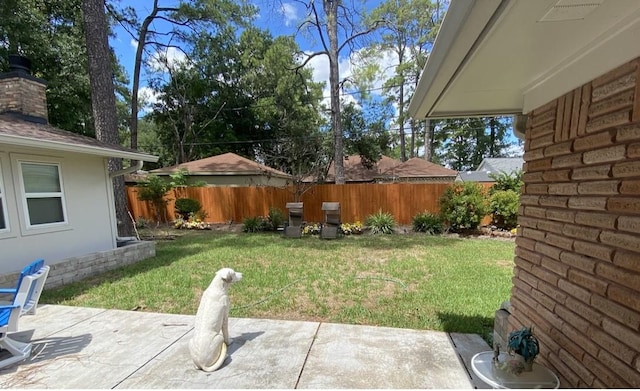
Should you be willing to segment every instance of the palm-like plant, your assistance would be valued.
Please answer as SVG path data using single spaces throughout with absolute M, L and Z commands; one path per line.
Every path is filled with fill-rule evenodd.
M 511 332 L 509 336 L 508 345 L 508 351 L 522 356 L 526 362 L 532 362 L 539 353 L 539 344 L 537 339 L 534 335 L 531 327 L 523 327 L 522 329 Z

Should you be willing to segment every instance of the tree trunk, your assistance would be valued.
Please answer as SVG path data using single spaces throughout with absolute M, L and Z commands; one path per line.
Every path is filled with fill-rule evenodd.
M 97 140 L 112 144 L 119 145 L 116 105 L 111 57 L 108 41 L 108 27 L 105 12 L 104 0 L 84 0 L 82 4 L 83 18 L 90 80 L 92 109 Z M 127 202 L 123 175 L 115 178 L 113 183 L 118 232 L 120 236 L 131 236 L 133 232 L 133 227 L 128 215 Z M 110 159 L 108 164 L 110 172 L 122 169 L 122 159 Z
M 398 115 L 399 128 L 401 160 L 403 162 L 407 160 L 406 147 L 405 129 L 404 108 L 404 87 L 401 83 L 399 90 L 399 99 L 398 103 L 399 117 Z M 411 155 L 413 155 L 414 141 L 413 136 L 411 139 Z
M 404 98 L 404 70 L 401 70 L 399 91 L 398 102 L 398 108 L 399 112 L 398 119 L 400 129 L 399 129 L 401 156 L 401 161 L 406 161 L 407 159 L 406 149 L 405 124 L 404 105 L 405 107 Z M 398 44 L 398 58 L 400 68 L 404 63 L 404 46 L 401 41 Z M 411 141 L 411 157 L 413 157 L 414 140 L 412 136 Z
M 431 127 L 431 123 L 430 119 L 426 119 L 425 121 L 424 128 L 425 134 L 424 138 L 425 152 L 424 158 L 427 162 L 432 160 L 432 151 L 431 144 L 432 146 Z
M 154 0 L 154 6 L 152 12 L 144 19 L 138 38 L 134 67 L 131 101 L 130 131 L 131 145 L 131 149 L 137 149 L 138 129 L 138 103 L 139 83 L 142 61 L 142 56 L 145 44 L 146 44 L 146 38 L 149 26 L 158 14 L 158 0 Z
M 490 148 L 489 155 L 490 157 L 494 157 L 496 153 L 495 147 L 496 139 L 496 130 L 497 126 L 495 117 L 491 117 L 489 120 L 490 126 Z
M 341 125 L 341 112 L 340 108 L 338 50 L 337 22 L 338 14 L 338 1 L 333 0 L 323 0 L 324 9 L 327 19 L 327 32 L 329 39 L 329 61 L 330 73 L 329 80 L 330 84 L 331 120 L 334 142 L 334 157 L 335 179 L 336 184 L 345 184 L 343 152 L 344 148 L 343 143 L 343 135 Z

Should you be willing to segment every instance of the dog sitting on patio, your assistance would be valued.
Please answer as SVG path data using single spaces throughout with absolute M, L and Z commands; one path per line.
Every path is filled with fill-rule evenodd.
M 226 358 L 227 348 L 229 344 L 228 323 L 229 308 L 230 302 L 228 294 L 228 290 L 232 284 L 242 279 L 242 274 L 229 268 L 224 268 L 217 271 L 210 285 L 203 293 L 195 319 L 194 334 L 189 344 L 190 355 L 197 368 L 207 372 L 212 372 L 220 368 Z

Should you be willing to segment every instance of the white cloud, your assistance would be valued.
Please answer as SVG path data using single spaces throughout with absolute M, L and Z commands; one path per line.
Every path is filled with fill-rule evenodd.
M 284 16 L 285 20 L 285 24 L 286 26 L 290 26 L 297 22 L 298 18 L 299 19 L 295 5 L 293 3 L 289 3 L 283 2 L 280 9 L 281 14 Z
M 397 54 L 390 50 L 378 52 L 378 57 L 373 60 L 369 59 L 368 61 L 374 61 L 377 65 L 380 73 L 369 88 L 372 95 L 382 95 L 382 88 L 385 82 L 394 76 L 398 62 Z M 313 70 L 313 80 L 317 82 L 324 82 L 325 84 L 323 91 L 323 104 L 330 108 L 329 71 L 329 61 L 326 55 L 313 57 L 309 62 L 307 66 Z M 361 58 L 359 50 L 352 53 L 350 58 L 340 58 L 339 64 L 340 80 L 343 81 L 347 78 L 352 76 L 359 67 L 365 66 L 364 60 Z M 359 104 L 360 94 L 343 94 L 341 97 L 343 102 Z M 393 104 L 392 122 L 391 127 L 397 129 L 396 123 L 399 112 L 397 103 Z M 409 89 L 405 87 L 405 94 L 409 95 Z M 410 126 L 408 120 L 404 127 Z M 305 52 L 308 55 L 312 52 Z
M 376 79 L 372 88 L 376 90 L 377 93 L 379 93 L 385 81 L 395 76 L 395 72 L 398 65 L 398 61 L 397 54 L 390 50 L 386 50 L 378 53 L 378 58 L 375 60 L 378 66 L 380 73 L 379 77 Z
M 167 47 L 155 52 L 149 57 L 148 62 L 149 67 L 152 71 L 159 72 L 164 72 L 184 66 L 188 66 L 188 60 L 185 55 L 180 49 L 173 47 Z
M 132 38 L 130 41 L 130 43 L 131 47 L 133 47 L 136 51 L 138 47 L 138 40 Z
M 153 105 L 159 101 L 160 94 L 152 88 L 146 86 L 140 88 L 138 92 L 138 99 L 141 111 L 145 113 L 150 113 L 153 109 Z
M 312 75 L 314 82 L 324 82 L 323 95 L 323 104 L 330 108 L 330 90 L 329 77 L 330 73 L 329 66 L 329 58 L 325 55 L 320 55 L 312 58 L 306 66 L 309 67 L 313 70 Z M 346 58 L 339 58 L 339 71 L 340 75 L 339 80 L 343 80 L 352 74 L 350 61 Z M 357 101 L 351 94 L 344 94 L 342 97 L 343 101 L 357 103 Z M 307 52 L 308 56 L 311 53 Z
M 384 83 L 394 77 L 399 62 L 397 53 L 390 49 L 379 51 L 374 61 L 378 68 L 379 73 L 370 87 L 372 94 L 382 96 Z M 399 115 L 399 109 L 397 101 L 392 103 L 393 111 L 391 121 L 391 127 L 397 130 L 397 123 Z M 364 66 L 364 60 L 360 59 L 359 52 L 355 52 L 352 56 L 354 59 L 354 67 Z M 404 93 L 405 97 L 405 105 L 409 102 L 408 98 L 411 93 L 411 83 L 407 81 L 405 85 Z M 405 61 L 410 59 L 411 53 L 407 50 L 404 55 Z M 410 125 L 408 119 L 405 123 L 405 132 L 407 132 Z M 371 63 L 372 59 L 367 60 Z
M 516 138 L 515 140 L 511 140 L 512 144 L 507 147 L 504 151 L 505 155 L 508 157 L 522 157 L 524 153 L 524 143 L 520 142 L 518 142 Z

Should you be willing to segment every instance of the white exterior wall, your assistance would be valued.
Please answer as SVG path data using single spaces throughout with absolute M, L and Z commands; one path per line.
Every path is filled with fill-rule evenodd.
M 92 252 L 116 249 L 116 234 L 115 213 L 111 191 L 111 184 L 108 174 L 105 157 L 49 151 L 40 149 L 17 148 L 4 144 L 0 144 L 0 180 L 3 182 L 9 228 L 8 232 L 0 232 L 0 274 L 16 272 L 34 259 L 43 258 L 47 264 L 52 265 L 70 257 L 76 257 Z M 45 228 L 28 228 L 25 215 L 19 165 L 20 160 L 59 164 L 66 208 L 66 223 Z

